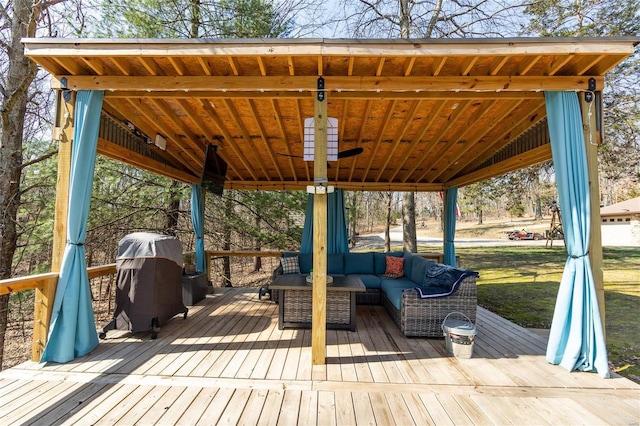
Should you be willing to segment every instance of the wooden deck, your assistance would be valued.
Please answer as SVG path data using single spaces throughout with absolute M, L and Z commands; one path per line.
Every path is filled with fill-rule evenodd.
M 69 363 L 44 365 L 28 362 L 0 372 L 0 424 L 185 424 L 343 425 L 360 424 L 399 425 L 454 424 L 638 424 L 640 420 L 640 386 L 619 376 L 606 381 L 591 373 L 572 373 L 544 361 L 545 340 L 481 308 L 477 321 L 478 333 L 472 359 L 459 359 L 445 356 L 443 339 L 404 338 L 381 306 L 358 306 L 357 331 L 327 330 L 327 365 L 311 367 L 311 330 L 277 330 L 277 305 L 258 299 L 256 290 L 216 288 L 218 292 L 191 308 L 187 320 L 178 316 L 163 326 L 156 341 L 150 341 L 148 332 L 135 335 L 112 331 L 92 354 Z

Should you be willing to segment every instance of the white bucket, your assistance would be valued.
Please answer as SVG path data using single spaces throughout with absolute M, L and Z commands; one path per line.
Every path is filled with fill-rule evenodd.
M 456 357 L 466 359 L 471 358 L 473 352 L 474 336 L 477 334 L 475 326 L 467 316 L 459 312 L 450 312 L 445 318 L 442 324 L 442 328 L 445 341 L 445 345 L 447 353 Z M 459 315 L 465 318 L 464 320 L 449 318 L 452 315 Z

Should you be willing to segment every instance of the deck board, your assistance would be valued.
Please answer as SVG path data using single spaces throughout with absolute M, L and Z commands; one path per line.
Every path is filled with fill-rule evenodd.
M 188 319 L 177 317 L 163 324 L 156 340 L 150 340 L 149 333 L 132 334 L 112 330 L 93 353 L 66 364 L 28 362 L 0 372 L 0 424 L 182 424 L 278 424 L 282 425 L 403 424 L 630 424 L 640 422 L 640 385 L 618 376 L 605 381 L 596 374 L 567 371 L 544 361 L 545 339 L 479 307 L 477 333 L 471 360 L 446 356 L 443 339 L 405 338 L 381 306 L 357 306 L 357 331 L 335 330 L 327 331 L 327 365 L 311 365 L 311 329 L 277 329 L 277 304 L 258 300 L 255 290 L 221 289 L 189 310 Z

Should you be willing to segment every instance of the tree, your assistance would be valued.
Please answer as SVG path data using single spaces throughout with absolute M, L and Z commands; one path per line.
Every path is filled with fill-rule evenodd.
M 506 27 L 517 28 L 510 23 L 514 15 L 513 10 L 523 7 L 499 0 L 482 0 L 478 2 L 443 2 L 442 0 L 419 2 L 408 0 L 359 0 L 353 8 L 350 1 L 344 1 L 346 29 L 357 37 L 389 38 L 398 37 L 406 39 L 411 37 L 432 38 L 440 38 L 505 35 Z M 408 251 L 417 252 L 415 192 L 405 192 L 403 196 L 403 248 Z
M 98 34 L 105 37 L 180 38 L 271 38 L 287 36 L 300 37 L 321 27 L 324 22 L 320 0 L 286 0 L 275 2 L 264 0 L 221 0 L 217 1 L 181 0 L 166 2 L 159 0 L 102 0 L 100 17 L 95 24 Z M 305 25 L 296 24 L 297 20 Z
M 614 193 L 622 186 L 632 191 L 640 189 L 640 104 L 636 101 L 640 96 L 640 54 L 636 52 L 607 75 L 606 85 L 603 92 L 603 113 L 606 132 L 603 144 L 598 147 L 599 164 L 601 181 L 600 188 L 604 191 L 605 201 L 616 202 Z M 547 37 L 552 36 L 580 37 L 593 36 L 624 36 L 640 34 L 640 3 L 636 1 L 618 0 L 541 0 L 528 5 L 524 12 L 531 17 L 531 21 L 523 27 L 522 33 Z
M 24 56 L 24 47 L 21 42 L 22 38 L 35 36 L 38 24 L 49 9 L 62 0 L 51 0 L 47 2 L 37 2 L 26 0 L 16 0 L 0 3 L 0 82 L 0 208 L 0 279 L 10 278 L 12 271 L 12 266 L 18 234 L 16 229 L 18 209 L 21 201 L 21 189 L 22 157 L 25 122 L 30 96 L 30 86 L 37 76 L 37 65 Z M 5 330 L 6 332 L 9 299 L 8 295 L 2 295 L 0 299 L 0 369 L 2 365 Z
M 432 0 L 424 1 L 402 0 L 360 0 L 356 2 L 343 0 L 345 31 L 356 37 L 377 38 L 406 38 L 411 37 L 432 38 L 502 37 L 516 33 L 518 27 L 519 12 L 523 9 L 522 3 L 505 0 L 482 0 L 471 2 Z

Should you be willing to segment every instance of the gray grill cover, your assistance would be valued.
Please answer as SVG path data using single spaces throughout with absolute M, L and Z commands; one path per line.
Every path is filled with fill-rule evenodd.
M 122 238 L 119 243 L 117 260 L 124 259 L 151 258 L 163 258 L 171 260 L 182 268 L 183 260 L 181 243 L 177 238 L 165 235 L 152 233 L 137 232 L 128 235 Z
M 148 233 L 134 233 L 126 236 L 120 241 L 116 265 L 117 273 L 116 308 L 114 314 L 117 329 L 126 330 L 133 332 L 145 331 L 152 328 L 152 319 L 157 318 L 159 326 L 179 313 L 188 312 L 182 301 L 182 245 L 176 238 L 164 235 Z

